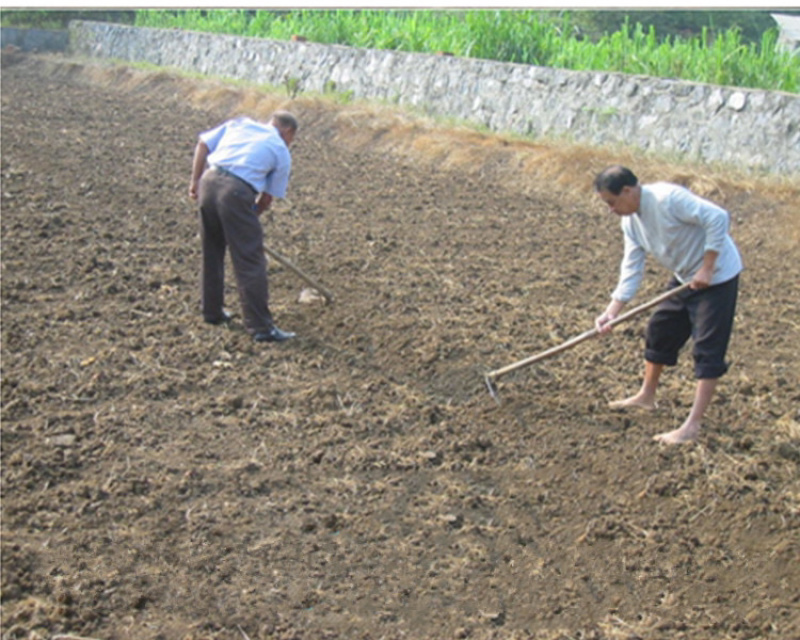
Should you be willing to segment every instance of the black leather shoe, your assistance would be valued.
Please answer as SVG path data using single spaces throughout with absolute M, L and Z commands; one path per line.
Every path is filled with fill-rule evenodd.
M 218 325 L 230 323 L 232 320 L 231 314 L 223 310 L 221 317 L 213 320 L 205 319 L 205 322 L 212 325 Z
M 269 331 L 254 333 L 253 339 L 257 342 L 282 342 L 293 338 L 297 335 L 292 332 L 285 332 L 276 327 L 272 327 Z

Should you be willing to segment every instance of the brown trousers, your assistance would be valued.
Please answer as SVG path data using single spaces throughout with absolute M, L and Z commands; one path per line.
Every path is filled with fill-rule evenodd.
M 233 176 L 210 169 L 204 172 L 199 186 L 202 250 L 202 270 L 201 274 L 202 312 L 205 320 L 212 322 L 222 319 L 224 302 L 224 262 L 226 249 L 229 249 L 246 330 L 251 334 L 267 331 L 274 325 L 269 308 L 269 296 L 267 274 L 267 264 L 263 249 L 263 230 L 255 205 L 256 192 L 245 182 Z

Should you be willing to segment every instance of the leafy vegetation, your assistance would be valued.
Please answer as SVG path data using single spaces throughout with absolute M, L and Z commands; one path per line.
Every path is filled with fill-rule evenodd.
M 0 14 L 0 23 L 5 27 L 33 28 L 58 30 L 67 28 L 69 21 L 74 20 L 86 20 L 127 24 L 134 24 L 136 17 L 136 11 L 130 10 L 125 11 L 119 10 L 12 10 L 4 9 Z
M 699 35 L 705 30 L 713 37 L 729 30 L 739 30 L 743 43 L 754 44 L 760 43 L 764 32 L 776 27 L 775 22 L 768 11 L 747 10 L 743 11 L 728 10 L 720 11 L 698 10 L 679 10 L 659 11 L 632 9 L 633 10 L 574 11 L 572 14 L 574 23 L 584 37 L 594 40 L 619 30 L 626 21 L 632 24 L 654 25 L 659 41 L 679 37 L 685 38 Z M 780 13 L 800 13 L 780 10 Z
M 622 72 L 733 86 L 800 92 L 800 57 L 776 50 L 778 31 L 768 11 L 556 11 L 534 10 L 288 10 L 194 9 L 186 10 L 90 11 L 16 11 L 3 13 L 3 25 L 24 19 L 41 23 L 72 18 L 115 21 L 149 27 L 174 28 L 286 40 L 296 34 L 318 43 L 414 52 L 448 52 L 459 56 L 579 70 Z
M 136 24 L 141 26 L 170 27 L 279 39 L 300 35 L 313 42 L 416 52 L 447 52 L 460 56 L 580 70 L 609 71 L 673 78 L 716 84 L 796 92 L 800 91 L 800 58 L 776 50 L 777 27 L 766 28 L 758 41 L 745 41 L 733 15 L 724 16 L 730 28 L 714 31 L 713 20 L 721 21 L 725 12 L 704 12 L 709 24 L 698 23 L 696 15 L 685 31 L 700 30 L 697 35 L 658 36 L 655 24 L 632 23 L 627 14 L 615 12 L 623 21 L 617 30 L 598 35 L 600 19 L 613 18 L 603 12 L 562 12 L 526 10 L 300 10 L 279 12 L 260 10 L 194 10 L 180 11 L 146 10 L 137 12 Z M 750 12 L 774 23 L 767 12 Z M 651 19 L 670 12 L 646 12 Z M 686 22 L 673 22 L 673 31 Z M 734 12 L 740 19 L 749 12 Z M 752 21 L 748 25 L 751 33 L 756 34 Z M 680 12 L 688 20 L 692 12 Z M 592 37 L 585 33 L 592 24 Z

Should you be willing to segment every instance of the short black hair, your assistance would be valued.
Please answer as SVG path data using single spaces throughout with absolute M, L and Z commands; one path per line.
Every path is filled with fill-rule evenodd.
M 612 165 L 601 172 L 595 178 L 594 185 L 596 192 L 607 191 L 615 195 L 619 195 L 623 188 L 627 186 L 634 187 L 638 185 L 638 179 L 634 173 L 629 169 L 620 165 Z
M 292 113 L 282 110 L 274 112 L 271 119 L 275 123 L 280 127 L 292 131 L 296 132 L 299 126 L 296 118 Z

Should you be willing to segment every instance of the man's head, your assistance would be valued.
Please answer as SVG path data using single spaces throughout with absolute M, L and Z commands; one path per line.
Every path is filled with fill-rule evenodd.
M 287 146 L 291 145 L 292 142 L 298 129 L 298 122 L 294 115 L 290 112 L 281 110 L 273 113 L 271 120 L 271 124 L 277 128 L 282 139 L 283 139 Z
M 605 169 L 596 176 L 594 184 L 595 190 L 600 198 L 606 203 L 610 210 L 618 215 L 629 215 L 637 212 L 640 204 L 641 188 L 635 175 L 630 169 L 619 165 L 614 165 Z

